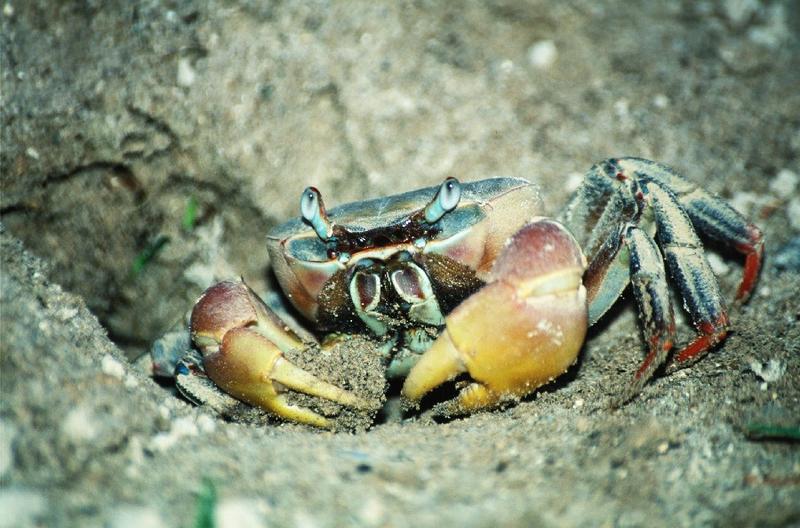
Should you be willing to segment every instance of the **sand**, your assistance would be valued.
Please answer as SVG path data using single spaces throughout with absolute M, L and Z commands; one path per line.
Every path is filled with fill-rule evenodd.
M 633 5 L 626 2 L 347 3 L 175 2 L 5 2 L 0 14 L 2 62 L 0 180 L 0 526 L 200 526 L 204 510 L 222 526 L 788 526 L 800 524 L 800 449 L 789 437 L 800 428 L 800 223 L 800 90 L 800 15 L 792 2 L 722 1 Z M 629 294 L 592 330 L 577 365 L 553 384 L 507 408 L 452 420 L 390 407 L 373 425 L 353 432 L 323 432 L 298 425 L 236 423 L 185 402 L 131 362 L 178 320 L 211 279 L 241 275 L 259 292 L 274 288 L 264 244 L 266 230 L 298 214 L 298 198 L 305 185 L 318 186 L 329 205 L 437 184 L 449 175 L 468 180 L 498 175 L 529 178 L 541 187 L 550 214 L 556 214 L 592 163 L 624 154 L 664 161 L 737 207 L 763 229 L 767 242 L 765 265 L 751 302 L 731 308 L 731 334 L 722 346 L 688 369 L 658 375 L 635 400 L 615 411 L 609 408 L 642 359 L 642 340 Z M 725 298 L 732 299 L 742 271 L 737 253 L 709 247 Z M 680 342 L 690 339 L 690 325 L 682 317 Z

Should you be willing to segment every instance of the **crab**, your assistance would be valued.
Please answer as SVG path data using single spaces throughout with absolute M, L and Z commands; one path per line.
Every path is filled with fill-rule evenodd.
M 369 402 L 294 365 L 285 357 L 288 350 L 318 350 L 326 335 L 368 334 L 385 346 L 387 376 L 405 378 L 400 394 L 410 402 L 418 402 L 435 388 L 457 378 L 467 378 L 449 404 L 458 412 L 469 413 L 525 396 L 559 376 L 577 361 L 589 327 L 601 319 L 629 286 L 633 292 L 647 349 L 644 360 L 621 395 L 622 402 L 635 396 L 672 351 L 677 330 L 670 295 L 669 276 L 696 328 L 696 336 L 672 356 L 677 367 L 697 360 L 725 338 L 729 325 L 727 308 L 696 231 L 744 255 L 743 276 L 735 299 L 743 303 L 752 292 L 760 269 L 764 245 L 761 231 L 726 203 L 664 165 L 639 158 L 615 158 L 594 165 L 557 219 L 543 217 L 544 206 L 536 186 L 521 178 L 493 178 L 464 184 L 450 177 L 438 186 L 326 209 L 320 191 L 310 186 L 300 196 L 301 216 L 274 228 L 267 237 L 267 247 L 278 283 L 291 304 L 312 326 L 317 337 L 296 332 L 242 281 L 224 281 L 209 288 L 194 305 L 190 322 L 191 339 L 202 354 L 201 369 L 223 392 L 289 421 L 329 428 L 331 420 L 311 409 L 290 403 L 286 391 L 304 392 L 351 408 L 368 408 Z

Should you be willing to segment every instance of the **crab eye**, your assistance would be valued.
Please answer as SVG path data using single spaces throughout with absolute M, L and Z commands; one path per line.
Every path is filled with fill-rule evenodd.
M 318 190 L 313 187 L 307 187 L 302 194 L 300 203 L 301 207 L 301 213 L 304 219 L 309 222 L 312 222 L 318 211 L 318 204 L 320 195 Z
M 304 220 L 311 225 L 321 240 L 328 241 L 331 237 L 333 233 L 333 226 L 327 215 L 320 192 L 314 187 L 307 187 L 302 193 L 300 201 L 301 214 Z
M 433 223 L 439 220 L 446 213 L 452 210 L 458 205 L 461 195 L 461 186 L 457 179 L 449 176 L 442 184 L 431 202 L 425 207 L 425 219 L 427 223 Z
M 457 179 L 449 177 L 443 183 L 440 189 L 438 201 L 443 209 L 449 211 L 455 208 L 458 204 L 461 194 L 461 186 Z

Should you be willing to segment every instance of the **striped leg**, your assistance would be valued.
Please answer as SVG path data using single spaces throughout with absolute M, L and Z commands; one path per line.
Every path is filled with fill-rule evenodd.
M 724 339 L 727 333 L 728 321 L 727 311 L 715 277 L 705 256 L 702 245 L 694 231 L 691 220 L 682 208 L 673 194 L 657 181 L 641 184 L 651 199 L 654 208 L 657 228 L 657 238 L 672 278 L 679 290 L 699 335 L 674 357 L 677 362 L 682 363 L 701 357 L 713 346 Z
M 736 295 L 737 301 L 744 302 L 751 294 L 756 282 L 763 258 L 764 244 L 762 232 L 752 223 L 747 222 L 745 218 L 729 205 L 723 201 L 698 187 L 692 193 L 679 197 L 680 203 L 684 206 L 693 223 L 700 232 L 746 255 L 743 276 Z
M 650 379 L 657 368 L 663 364 L 673 345 L 675 330 L 674 315 L 670 299 L 669 288 L 661 254 L 652 237 L 637 226 L 628 226 L 624 240 L 630 254 L 630 281 L 637 305 L 648 353 L 634 376 L 633 382 L 628 392 L 622 396 L 624 402 L 639 393 L 646 382 Z
M 612 158 L 597 164 L 588 171 L 584 181 L 559 218 L 575 235 L 589 258 L 590 264 L 584 276 L 591 324 L 599 320 L 630 283 L 636 299 L 649 352 L 636 374 L 627 399 L 636 393 L 665 359 L 672 345 L 675 329 L 665 269 L 678 289 L 699 335 L 675 355 L 675 363 L 681 365 L 699 358 L 727 335 L 728 315 L 716 278 L 711 270 L 696 231 L 735 249 L 745 255 L 744 275 L 738 289 L 737 300 L 743 303 L 752 292 L 760 269 L 764 244 L 761 231 L 723 201 L 685 179 L 666 166 L 640 158 Z
M 695 230 L 745 255 L 745 263 L 743 277 L 737 292 L 736 299 L 741 302 L 745 302 L 753 290 L 760 269 L 763 256 L 764 244 L 762 232 L 753 224 L 749 222 L 737 211 L 723 200 L 682 177 L 668 167 L 648 160 L 625 159 L 636 165 L 637 175 L 646 181 L 650 180 L 669 190 L 675 197 L 678 203 L 687 213 Z
M 622 236 L 616 236 L 617 242 L 608 241 L 594 258 L 584 277 L 584 282 L 587 286 L 590 317 L 605 310 L 629 284 L 634 294 L 648 352 L 634 376 L 632 384 L 615 404 L 619 405 L 636 396 L 658 367 L 663 364 L 673 345 L 675 330 L 674 317 L 667 278 L 661 253 L 650 233 L 654 230 L 653 209 L 645 204 L 639 225 L 633 223 L 624 227 Z

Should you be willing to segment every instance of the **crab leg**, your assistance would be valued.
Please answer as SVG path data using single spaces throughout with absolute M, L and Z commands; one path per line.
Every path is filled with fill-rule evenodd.
M 624 393 L 619 403 L 623 403 L 637 394 L 659 366 L 664 362 L 673 344 L 675 329 L 674 317 L 664 265 L 659 249 L 648 231 L 653 229 L 653 211 L 648 207 L 640 220 L 640 225 L 631 224 L 626 227 L 623 235 L 612 238 L 604 245 L 604 249 L 595 258 L 584 276 L 588 294 L 590 324 L 597 320 L 613 303 L 630 282 L 637 303 L 648 353 L 636 373 L 632 384 Z
M 700 188 L 696 187 L 688 193 L 678 196 L 678 201 L 684 206 L 694 225 L 703 233 L 710 237 L 734 248 L 739 252 L 745 255 L 745 262 L 743 276 L 736 295 L 736 299 L 741 302 L 745 302 L 751 294 L 761 266 L 764 248 L 763 236 L 760 230 L 754 225 L 748 222 L 731 206 Z
M 715 240 L 732 247 L 745 256 L 744 274 L 736 295 L 737 301 L 744 302 L 752 292 L 761 266 L 764 247 L 763 236 L 760 230 L 729 205 L 683 177 L 667 166 L 646 159 L 628 158 L 609 159 L 595 165 L 587 172 L 583 185 L 575 194 L 559 219 L 577 236 L 587 255 L 594 256 L 609 248 L 601 246 L 613 237 L 614 227 L 634 220 L 637 213 L 636 203 L 637 199 L 631 191 L 637 185 L 628 185 L 632 182 L 654 183 L 673 195 L 678 205 L 685 210 L 697 230 Z
M 517 231 L 494 263 L 489 283 L 455 308 L 447 317 L 445 330 L 411 370 L 402 389 L 403 396 L 416 402 L 434 388 L 466 371 L 474 382 L 461 391 L 455 403 L 457 412 L 467 412 L 491 406 L 505 398 L 523 396 L 560 375 L 575 361 L 585 336 L 587 324 L 586 295 L 581 279 L 585 266 L 585 260 L 575 240 L 561 224 L 547 220 L 536 220 Z
M 639 210 L 636 199 L 627 185 L 621 185 L 622 180 L 616 177 L 617 167 L 608 160 L 591 167 L 584 177 L 584 183 L 568 203 L 559 219 L 576 237 L 590 261 L 584 278 L 589 306 L 589 324 L 594 325 L 620 297 L 629 284 L 630 278 L 629 250 L 623 242 L 625 226 L 634 223 Z
M 576 237 L 584 252 L 590 258 L 603 252 L 616 254 L 621 238 L 621 227 L 634 220 L 637 213 L 636 200 L 626 186 L 622 186 L 615 176 L 616 168 L 608 161 L 593 165 L 584 177 L 583 185 L 576 191 L 558 218 Z
M 728 319 L 727 312 L 714 275 L 703 252 L 702 244 L 695 234 L 690 220 L 679 205 L 674 195 L 655 182 L 643 183 L 643 188 L 652 199 L 657 227 L 657 236 L 668 268 L 679 289 L 696 328 L 701 333 L 694 340 L 676 355 L 676 361 L 680 363 L 701 357 L 709 349 L 724 338 L 727 333 Z
M 663 364 L 673 345 L 675 329 L 674 316 L 669 294 L 669 288 L 661 255 L 652 237 L 637 227 L 631 226 L 626 229 L 625 242 L 630 252 L 630 278 L 633 292 L 636 299 L 643 328 L 643 333 L 649 350 L 647 355 L 634 376 L 634 382 L 624 395 L 622 400 L 627 400 L 639 393 L 644 384 L 650 379 L 657 368 Z
M 584 283 L 587 289 L 588 313 L 590 326 L 596 323 L 620 297 L 630 282 L 630 257 L 629 250 L 623 242 L 624 238 L 621 233 L 615 232 L 606 241 L 592 259 L 584 276 Z
M 679 175 L 667 166 L 640 158 L 613 158 L 595 165 L 587 173 L 584 184 L 571 201 L 562 217 L 568 228 L 583 235 L 581 241 L 592 260 L 585 278 L 589 299 L 590 323 L 594 323 L 614 302 L 628 283 L 625 276 L 628 262 L 632 280 L 635 273 L 630 237 L 615 234 L 612 226 L 641 225 L 646 236 L 656 236 L 669 272 L 679 289 L 699 335 L 674 357 L 677 363 L 684 363 L 700 357 L 726 336 L 728 323 L 727 311 L 695 230 L 736 249 L 745 256 L 744 274 L 736 296 L 741 303 L 751 294 L 760 269 L 764 245 L 761 231 L 724 202 Z M 650 342 L 651 350 L 639 371 L 634 386 L 640 385 L 658 364 L 663 352 L 654 352 Z M 650 298 L 648 303 L 639 302 L 641 310 L 651 310 L 655 299 L 642 291 L 642 298 Z M 660 258 L 646 258 L 649 267 L 654 267 Z M 645 328 L 645 337 L 650 341 L 652 332 Z M 634 293 L 639 297 L 638 288 L 634 283 Z M 644 242 L 634 244 L 641 249 Z
M 205 292 L 193 309 L 191 320 L 192 339 L 203 354 L 203 365 L 207 374 L 220 388 L 238 399 L 263 408 L 286 419 L 321 427 L 329 427 L 329 421 L 324 417 L 308 409 L 289 404 L 283 393 L 289 389 L 330 400 L 354 408 L 369 408 L 368 404 L 352 394 L 320 379 L 292 364 L 282 355 L 286 350 L 310 348 L 270 310 L 244 282 L 227 281 L 214 285 Z
M 620 161 L 629 171 L 632 167 L 645 182 L 651 181 L 672 194 L 680 205 L 687 213 L 693 225 L 702 233 L 728 246 L 732 247 L 745 256 L 745 263 L 743 277 L 736 295 L 737 301 L 744 302 L 752 292 L 761 264 L 764 246 L 762 232 L 753 224 L 748 222 L 743 216 L 727 203 L 679 175 L 667 166 L 647 160 L 632 158 L 627 158 Z

